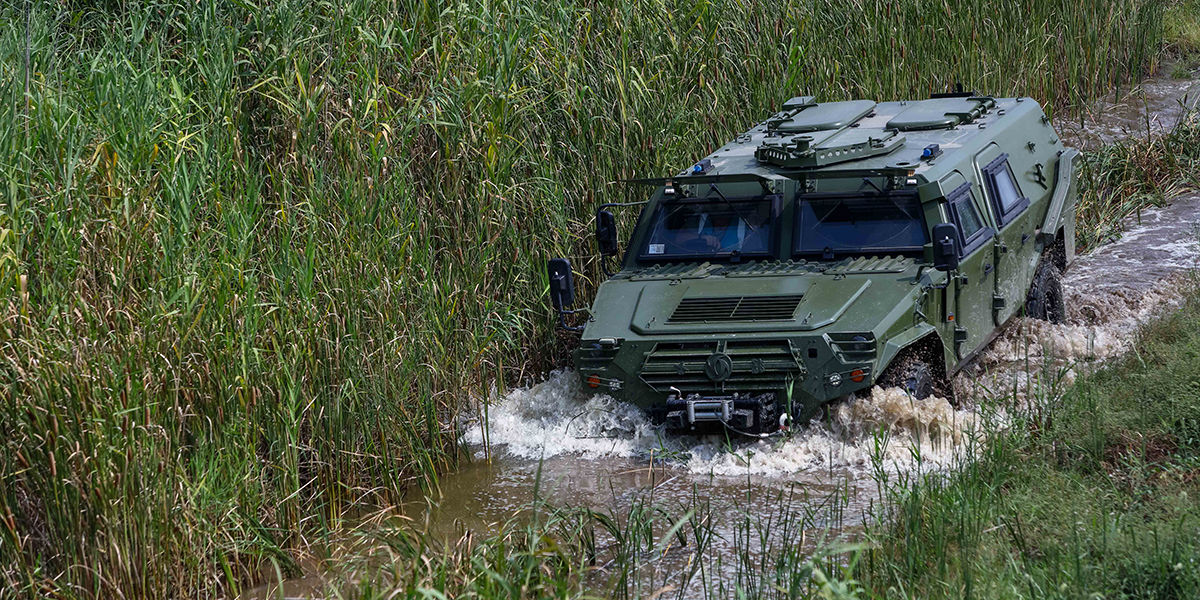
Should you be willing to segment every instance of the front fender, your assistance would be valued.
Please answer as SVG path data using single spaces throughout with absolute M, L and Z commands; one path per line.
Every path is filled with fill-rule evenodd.
M 877 374 L 882 374 L 901 351 L 915 344 L 931 335 L 938 336 L 937 331 L 934 326 L 926 322 L 921 322 L 888 339 L 881 349 L 878 362 Z M 939 340 L 939 346 L 943 345 Z

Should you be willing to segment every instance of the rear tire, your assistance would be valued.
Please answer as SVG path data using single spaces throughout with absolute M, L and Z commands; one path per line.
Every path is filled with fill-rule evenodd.
M 932 368 L 922 360 L 912 358 L 892 365 L 877 382 L 880 387 L 887 388 L 894 387 L 904 389 L 913 399 L 923 400 L 933 395 L 934 387 L 934 378 Z
M 1053 261 L 1045 259 L 1039 262 L 1026 302 L 1026 316 L 1056 324 L 1062 324 L 1065 320 L 1066 312 L 1061 273 Z

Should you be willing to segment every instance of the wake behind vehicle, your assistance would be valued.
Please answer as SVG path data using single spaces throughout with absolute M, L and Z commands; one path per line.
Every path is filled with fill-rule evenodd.
M 787 415 L 803 423 L 828 402 L 876 385 L 901 386 L 918 399 L 949 390 L 948 380 L 994 338 L 1001 326 L 1018 313 L 1059 322 L 1064 316 L 1060 274 L 1074 258 L 1075 212 L 1074 149 L 1065 148 L 1036 100 L 947 93 L 924 101 L 878 103 L 867 100 L 819 103 L 811 97 L 791 98 L 777 113 L 674 177 L 641 181 L 655 186 L 629 239 L 619 270 L 599 286 L 573 359 L 586 390 L 610 394 L 645 408 L 655 420 L 673 429 L 692 430 L 713 424 L 751 435 L 775 431 Z M 556 310 L 568 313 L 575 295 L 568 261 L 556 259 L 549 264 L 550 293 Z M 597 236 L 602 256 L 618 255 L 617 222 L 606 204 L 597 212 Z

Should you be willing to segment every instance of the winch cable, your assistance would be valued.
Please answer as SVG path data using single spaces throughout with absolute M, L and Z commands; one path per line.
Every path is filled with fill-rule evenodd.
M 743 431 L 734 427 L 727 422 L 721 421 L 724 426 L 731 431 L 740 435 L 752 438 L 761 439 L 767 439 L 778 436 L 788 433 L 783 428 L 770 433 L 760 433 L 756 434 Z

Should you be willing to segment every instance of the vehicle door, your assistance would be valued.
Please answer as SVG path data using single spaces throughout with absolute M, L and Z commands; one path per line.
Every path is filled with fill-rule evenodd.
M 946 198 L 947 219 L 956 225 L 959 233 L 960 260 L 958 274 L 947 287 L 943 322 L 954 324 L 955 351 L 959 359 L 965 358 L 987 342 L 993 329 L 991 308 L 994 286 L 990 276 L 993 269 L 993 247 L 994 231 L 986 219 L 976 187 L 957 170 L 940 181 L 942 191 L 947 189 Z
M 1035 226 L 1029 199 L 1022 191 L 1007 154 L 1000 151 L 1000 147 L 993 143 L 975 156 L 975 164 L 997 232 L 995 240 L 995 268 L 992 275 L 994 283 L 993 318 L 994 325 L 1001 325 L 1023 308 L 1029 283 L 1032 279 L 1037 257 L 1035 251 Z

